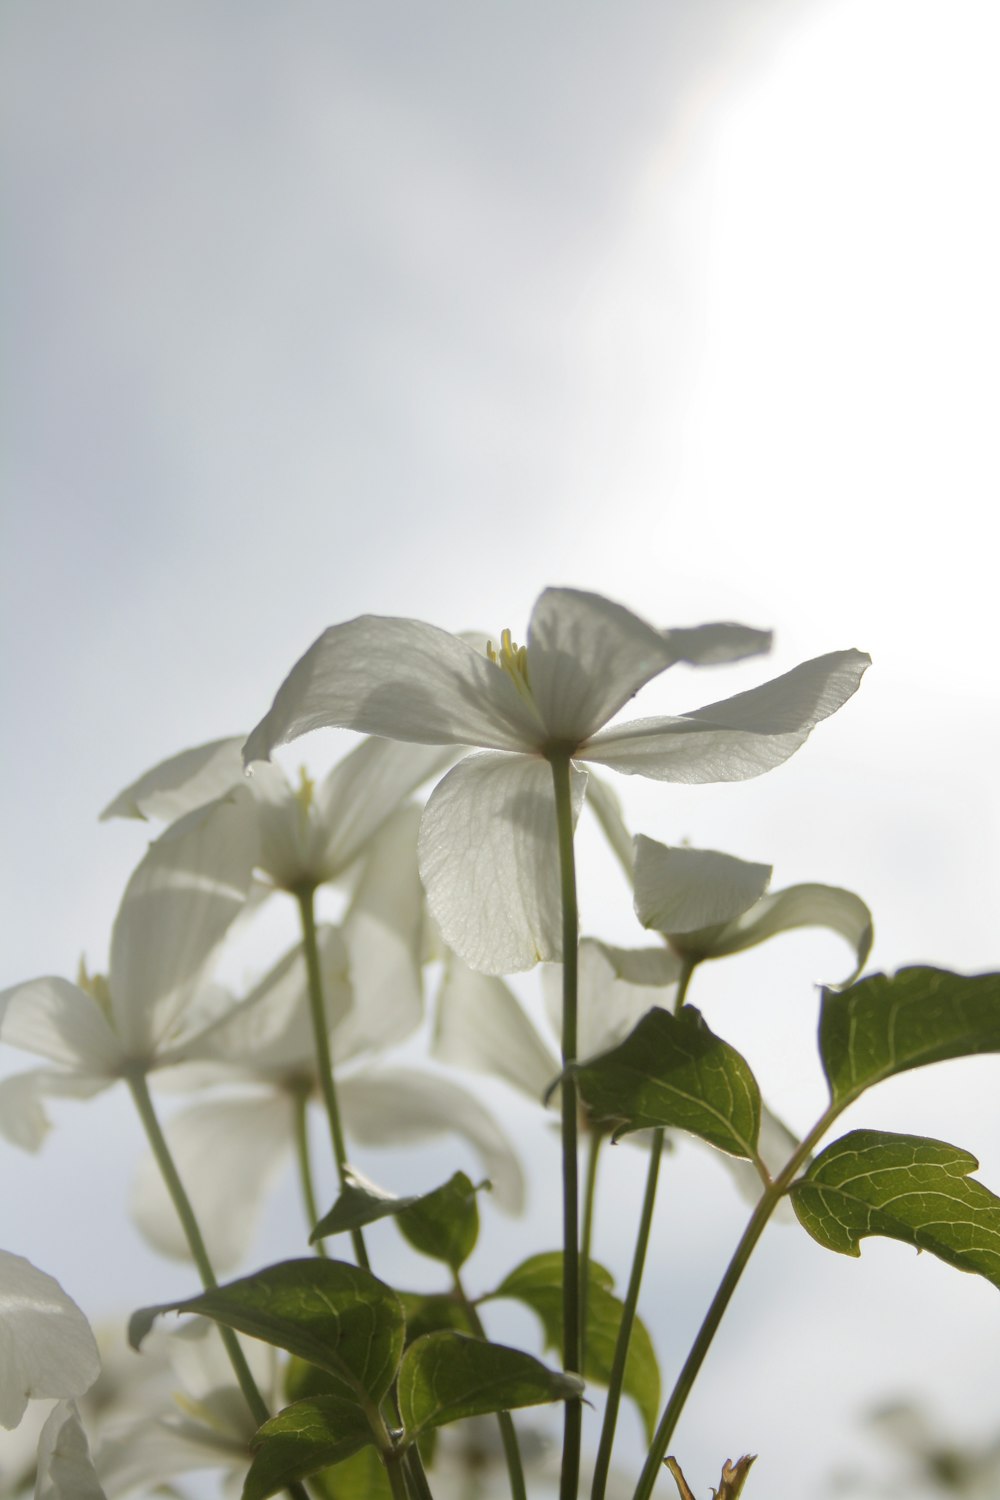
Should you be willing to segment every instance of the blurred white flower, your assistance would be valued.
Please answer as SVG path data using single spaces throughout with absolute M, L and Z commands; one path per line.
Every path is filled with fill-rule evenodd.
M 90 1453 L 88 1441 L 75 1402 L 60 1400 L 52 1410 L 42 1429 L 38 1443 L 35 1500 L 108 1500 L 98 1477 Z
M 0 1426 L 10 1429 L 18 1426 L 30 1399 L 74 1397 L 85 1392 L 97 1378 L 101 1367 L 96 1342 L 86 1318 L 53 1277 L 41 1271 L 23 1257 L 0 1250 Z

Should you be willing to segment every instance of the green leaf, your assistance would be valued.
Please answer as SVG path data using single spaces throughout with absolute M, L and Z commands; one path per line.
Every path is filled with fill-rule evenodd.
M 394 1379 L 403 1347 L 405 1317 L 396 1293 L 368 1272 L 347 1263 L 311 1258 L 284 1262 L 182 1302 L 167 1303 L 143 1309 L 134 1314 L 129 1327 L 129 1341 L 137 1349 L 157 1316 L 170 1311 L 196 1313 L 295 1354 L 333 1376 L 336 1394 L 358 1401 L 380 1402 Z
M 385 1193 L 355 1173 L 343 1190 L 333 1208 L 317 1225 L 311 1237 L 313 1241 L 348 1230 L 357 1229 L 386 1217 L 395 1217 L 402 1233 L 417 1250 L 458 1270 L 474 1248 L 478 1235 L 479 1223 L 475 1195 L 478 1190 L 464 1172 L 459 1171 L 443 1186 L 426 1194 L 400 1198 Z
M 346 1460 L 311 1477 L 309 1488 L 316 1500 L 393 1500 L 389 1477 L 376 1449 L 368 1445 Z
M 467 1317 L 461 1303 L 451 1294 L 432 1294 L 400 1292 L 399 1296 L 406 1316 L 406 1343 L 409 1344 L 428 1333 L 449 1329 L 464 1332 L 468 1331 Z
M 754 1159 L 760 1123 L 760 1094 L 755 1078 L 742 1056 L 710 1030 L 697 1009 L 685 1005 L 677 1016 L 657 1007 L 649 1011 L 622 1043 L 574 1068 L 580 1097 L 594 1122 L 612 1127 L 616 1135 L 659 1126 L 683 1128 L 734 1156 Z
M 982 1275 L 1000 1288 L 1000 1199 L 968 1174 L 979 1166 L 975 1158 L 965 1151 L 937 1140 L 859 1129 L 834 1142 L 817 1157 L 804 1177 L 791 1186 L 790 1195 L 798 1220 L 819 1243 L 834 1251 L 859 1256 L 861 1239 L 873 1234 L 893 1238 L 931 1253 L 959 1269 Z
M 561 1350 L 563 1321 L 562 1292 L 563 1254 L 559 1251 L 532 1256 L 513 1271 L 489 1297 L 511 1297 L 530 1307 L 541 1320 L 547 1347 Z M 587 1298 L 587 1333 L 583 1375 L 591 1382 L 608 1385 L 624 1304 L 610 1291 L 614 1281 L 605 1268 L 592 1261 Z M 637 1317 L 633 1323 L 623 1389 L 637 1404 L 651 1441 L 656 1426 L 660 1403 L 660 1374 L 654 1349 L 648 1331 Z
M 964 976 L 926 966 L 900 969 L 894 976 L 872 974 L 841 993 L 824 991 L 820 1023 L 820 1049 L 834 1104 L 844 1106 L 880 1080 L 919 1066 L 961 1056 L 1000 1051 L 1000 973 Z
M 244 1483 L 242 1500 L 264 1500 L 294 1481 L 301 1480 L 348 1458 L 373 1441 L 373 1433 L 366 1416 L 352 1401 L 335 1396 L 328 1395 L 298 1402 L 286 1408 L 260 1428 L 254 1440 L 255 1454 Z
M 398 1383 L 399 1404 L 409 1442 L 428 1430 L 463 1418 L 580 1396 L 584 1384 L 578 1377 L 551 1370 L 524 1352 L 449 1331 L 442 1331 L 419 1338 L 406 1350 L 400 1367 Z

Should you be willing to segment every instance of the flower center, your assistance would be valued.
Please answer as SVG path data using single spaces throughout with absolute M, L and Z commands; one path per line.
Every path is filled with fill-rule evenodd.
M 301 828 L 303 832 L 307 829 L 315 788 L 315 781 L 310 778 L 305 766 L 299 766 L 299 784 L 293 791 L 293 796 L 298 808 Z
M 509 676 L 521 697 L 531 704 L 533 700 L 528 679 L 527 648 L 514 643 L 509 629 L 504 629 L 501 634 L 499 652 L 494 647 L 492 641 L 488 640 L 486 646 L 486 653 L 489 660 Z
M 78 987 L 96 1001 L 106 1018 L 110 1018 L 111 1012 L 111 997 L 107 978 L 103 974 L 97 973 L 91 975 L 87 968 L 85 958 L 81 956 L 78 967 L 77 980 Z

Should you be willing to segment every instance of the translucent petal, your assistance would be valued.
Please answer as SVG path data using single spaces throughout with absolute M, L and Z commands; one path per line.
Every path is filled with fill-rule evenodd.
M 500 978 L 476 973 L 451 954 L 438 997 L 432 1051 L 439 1060 L 457 1066 L 497 1076 L 539 1102 L 561 1068 L 555 1054 L 542 1039 L 510 989 Z
M 388 738 L 428 744 L 479 745 L 490 748 L 519 750 L 536 747 L 544 736 L 536 713 L 519 694 L 510 677 L 464 640 L 423 622 L 395 617 L 364 616 L 328 629 L 294 666 L 277 693 L 273 705 L 244 745 L 245 762 L 268 758 L 274 747 L 324 725 L 342 727 Z
M 154 843 L 128 883 L 112 933 L 109 978 L 116 1029 L 123 1043 L 136 1058 L 148 1060 L 175 1025 L 189 997 L 190 986 L 246 900 L 258 851 L 257 825 L 250 793 L 241 787 L 216 802 L 187 815 Z
M 509 1213 L 521 1212 L 524 1202 L 524 1182 L 519 1163 L 509 1142 L 490 1114 L 470 1094 L 442 1076 L 408 1069 L 368 1070 L 338 1082 L 338 1093 L 346 1134 L 363 1145 L 396 1145 L 452 1134 L 464 1138 L 476 1152 L 492 1184 L 494 1200 Z
M 44 1081 L 48 1075 L 44 1070 L 31 1070 L 0 1079 L 0 1137 L 24 1150 L 35 1152 L 40 1148 L 51 1126 L 42 1101 L 45 1095 Z
M 664 1003 L 663 987 L 676 982 L 680 970 L 677 961 L 664 949 L 622 950 L 584 938 L 580 944 L 578 963 L 577 1057 L 581 1059 L 592 1057 L 623 1040 L 650 1009 Z M 562 1035 L 562 966 L 552 966 L 543 970 L 542 979 L 547 1011 L 557 1035 Z
M 562 953 L 561 895 L 552 772 L 547 762 L 537 758 L 488 754 L 467 757 L 442 780 L 426 804 L 417 853 L 429 905 L 446 943 L 475 970 L 503 975 L 527 969 L 541 960 L 557 960 Z M 574 817 L 578 814 L 586 784 L 585 773 L 572 769 Z
M 665 636 L 620 605 L 598 595 L 570 589 L 545 589 L 534 606 L 528 633 L 528 672 L 531 691 L 550 737 L 574 748 L 594 733 L 647 682 L 675 660 Z
M 683 783 L 746 780 L 771 770 L 800 748 L 815 725 L 838 709 L 856 690 L 871 658 L 855 650 L 818 657 L 757 688 L 682 716 L 633 721 L 598 733 L 578 754 L 579 759 L 596 761 L 624 773 Z
M 105 1492 L 98 1478 L 90 1454 L 89 1445 L 75 1403 L 61 1400 L 53 1409 L 42 1428 L 38 1446 L 35 1500 L 106 1500 Z
M 642 925 L 669 934 L 682 934 L 731 921 L 745 912 L 759 900 L 770 882 L 772 866 L 748 862 L 723 853 L 682 847 L 669 847 L 641 835 L 636 838 L 635 876 L 635 911 Z
M 13 987 L 0 994 L 0 1040 L 33 1053 L 71 1071 L 109 1080 L 118 1076 L 124 1055 L 122 1046 L 97 1002 L 77 986 L 59 977 L 46 976 Z
M 710 934 L 691 934 L 700 957 L 718 957 L 741 951 L 782 932 L 804 927 L 823 927 L 840 934 L 853 947 L 856 959 L 855 967 L 841 985 L 852 983 L 864 966 L 873 943 L 873 922 L 870 910 L 860 897 L 845 889 L 810 883 L 805 883 L 768 894 L 736 920 Z
M 198 1104 L 171 1117 L 164 1130 L 181 1179 L 190 1198 L 212 1262 L 217 1270 L 231 1269 L 247 1255 L 265 1198 L 292 1145 L 292 1101 L 287 1095 L 220 1099 Z M 130 1199 L 130 1211 L 142 1233 L 156 1249 L 173 1258 L 190 1260 L 190 1250 L 152 1154 L 141 1160 Z
M 669 629 L 663 632 L 674 661 L 694 665 L 707 666 L 732 663 L 770 651 L 773 638 L 772 632 L 726 622 L 705 624 L 701 626 Z
M 634 857 L 633 839 L 625 823 L 620 802 L 614 790 L 602 777 L 590 771 L 587 788 L 587 805 L 596 817 L 609 844 L 626 874 L 631 881 Z
M 158 820 L 169 823 L 200 806 L 219 797 L 242 781 L 241 735 L 218 740 L 183 751 L 161 762 L 128 786 L 100 814 L 101 821 L 120 817 Z
M 86 1318 L 53 1277 L 39 1270 L 22 1257 L 0 1249 L 0 1426 L 11 1429 L 19 1423 L 29 1399 L 72 1397 L 82 1394 L 94 1383 L 101 1368 L 96 1343 Z

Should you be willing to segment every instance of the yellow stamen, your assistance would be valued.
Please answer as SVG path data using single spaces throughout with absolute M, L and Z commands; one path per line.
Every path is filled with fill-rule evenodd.
M 110 1017 L 111 1009 L 111 1000 L 110 991 L 107 979 L 103 974 L 97 973 L 91 975 L 88 971 L 85 958 L 82 954 L 78 965 L 77 980 L 78 987 L 95 1000 L 104 1014 Z
M 486 647 L 486 655 L 491 662 L 507 673 L 523 698 L 532 701 L 528 676 L 527 646 L 518 646 L 512 639 L 510 630 L 505 628 L 501 633 L 499 653 L 494 647 L 492 641 L 488 641 Z
M 293 794 L 299 808 L 301 822 L 304 829 L 307 823 L 315 789 L 315 783 L 309 776 L 304 765 L 299 767 L 299 784 Z

